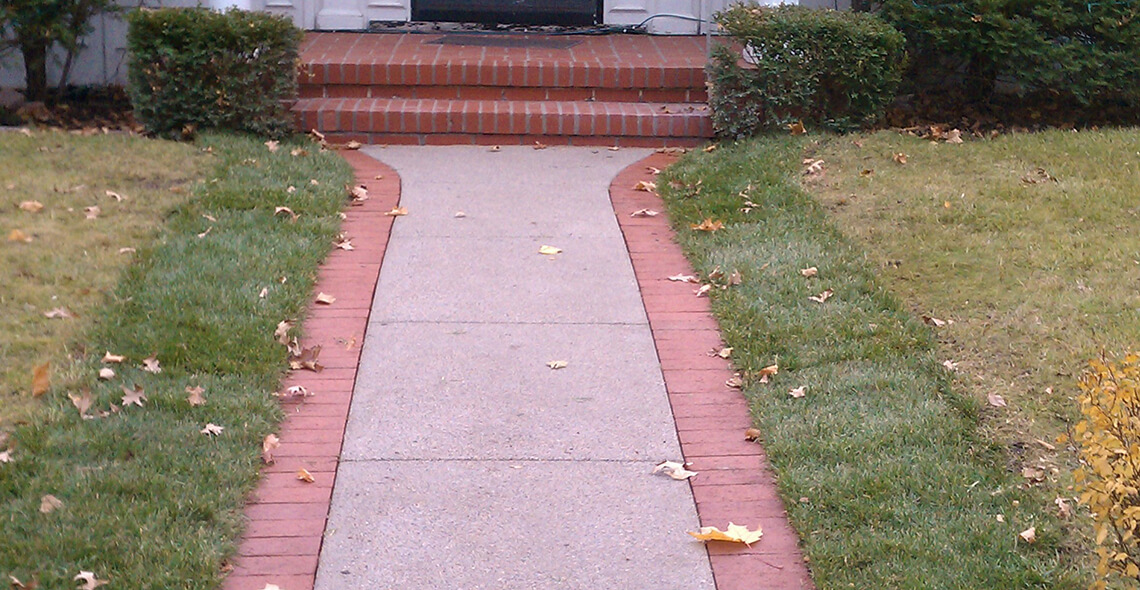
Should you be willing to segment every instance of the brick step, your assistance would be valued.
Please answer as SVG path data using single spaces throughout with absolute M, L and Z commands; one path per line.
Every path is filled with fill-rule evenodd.
M 702 103 L 708 101 L 705 88 L 638 88 L 548 87 L 460 86 L 400 85 L 384 84 L 326 84 L 322 85 L 304 84 L 300 88 L 300 98 L 389 98 L 457 100 L 558 101 L 641 102 L 666 103 Z
M 704 64 L 652 65 L 541 60 L 529 61 L 472 61 L 458 59 L 442 62 L 408 62 L 348 63 L 309 61 L 302 64 L 299 79 L 301 86 L 341 86 L 345 85 L 424 86 L 527 87 L 703 90 L 705 86 Z
M 705 104 L 563 101 L 456 100 L 361 98 L 311 98 L 299 100 L 292 108 L 302 129 L 314 129 L 344 137 L 359 136 L 361 141 L 373 141 L 376 134 L 399 134 L 417 137 L 432 135 L 453 135 L 464 137 L 477 134 L 504 137 L 571 137 L 594 136 L 609 138 L 619 137 L 697 139 L 712 136 L 711 121 Z

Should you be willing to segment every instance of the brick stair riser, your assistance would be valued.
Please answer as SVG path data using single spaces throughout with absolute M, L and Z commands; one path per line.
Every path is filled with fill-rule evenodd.
M 576 112 L 576 103 L 542 103 L 482 102 L 451 110 L 445 101 L 429 101 L 433 104 L 406 104 L 414 101 L 389 101 L 382 108 L 364 100 L 326 100 L 316 109 L 305 105 L 306 101 L 298 103 L 300 129 L 318 129 L 323 132 L 428 134 L 435 133 L 559 136 L 707 137 L 711 135 L 711 126 L 706 112 L 676 113 L 653 112 L 643 109 L 639 112 Z
M 587 136 L 511 135 L 444 133 L 426 134 L 404 133 L 375 133 L 329 132 L 324 135 L 330 142 L 343 144 L 353 141 L 368 145 L 461 145 L 506 146 L 512 145 L 533 146 L 537 145 L 556 146 L 643 148 L 684 147 L 693 147 L 704 144 L 709 140 L 705 137 L 640 137 L 618 136 Z
M 325 85 L 304 84 L 300 88 L 299 98 L 396 98 L 419 99 L 532 101 L 537 100 L 619 102 L 690 103 L 707 103 L 707 94 L 704 89 L 688 88 L 598 88 L 534 87 L 378 85 L 329 84 Z
M 369 85 L 464 86 L 561 87 L 604 88 L 673 88 L 704 89 L 706 76 L 701 68 L 685 67 L 619 67 L 585 63 L 531 63 L 482 62 L 478 63 L 418 64 L 303 64 L 298 77 L 302 85 Z

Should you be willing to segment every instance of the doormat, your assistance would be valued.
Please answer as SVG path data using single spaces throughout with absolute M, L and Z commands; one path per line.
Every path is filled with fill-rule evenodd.
M 546 37 L 536 37 L 517 35 L 459 35 L 451 34 L 424 43 L 431 44 L 482 47 L 518 48 L 567 49 L 579 44 L 581 40 Z

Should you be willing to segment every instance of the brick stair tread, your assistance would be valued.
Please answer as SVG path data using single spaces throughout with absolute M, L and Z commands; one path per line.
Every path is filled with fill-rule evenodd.
M 617 64 L 562 61 L 457 61 L 446 63 L 427 63 L 420 61 L 373 63 L 329 62 L 309 61 L 305 63 L 299 81 L 302 85 L 348 84 L 422 85 L 461 86 L 580 87 L 639 89 L 650 88 L 705 88 L 704 65 L 657 65 Z
M 706 104 L 675 104 L 586 101 L 522 101 L 354 98 L 299 99 L 293 108 L 303 128 L 316 128 L 324 132 L 386 133 L 452 133 L 553 136 L 603 135 L 607 136 L 678 137 L 710 137 L 711 123 Z

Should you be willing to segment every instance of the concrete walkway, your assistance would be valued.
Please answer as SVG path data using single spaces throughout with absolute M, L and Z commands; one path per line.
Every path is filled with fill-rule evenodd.
M 684 533 L 700 527 L 690 484 L 650 474 L 656 462 L 681 459 L 681 450 L 654 343 L 628 253 L 607 192 L 612 177 L 650 152 L 591 148 L 391 148 L 366 148 L 367 153 L 396 169 L 403 181 L 400 203 L 409 213 L 393 224 L 364 343 L 316 578 L 318 589 L 445 588 L 714 588 L 707 550 Z M 543 244 L 562 248 L 560 255 L 540 255 Z M 549 369 L 548 361 L 567 361 L 564 369 Z

